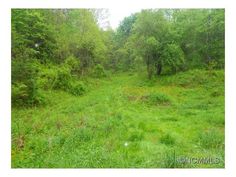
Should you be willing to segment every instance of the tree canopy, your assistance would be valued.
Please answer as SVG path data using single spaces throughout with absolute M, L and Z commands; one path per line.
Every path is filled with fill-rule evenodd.
M 177 72 L 195 68 L 224 68 L 224 9 L 218 9 L 147 9 L 124 18 L 116 30 L 107 27 L 107 11 L 97 9 L 49 9 L 45 10 L 39 9 L 12 9 L 12 83 L 14 87 L 15 95 L 21 95 L 22 100 L 30 98 L 32 104 L 36 100 L 37 92 L 45 87 L 50 88 L 69 90 L 74 90 L 76 86 L 75 81 L 82 77 L 98 75 L 105 76 L 105 71 L 132 71 L 147 72 L 148 79 L 163 74 L 172 74 Z M 106 29 L 100 26 L 105 23 Z

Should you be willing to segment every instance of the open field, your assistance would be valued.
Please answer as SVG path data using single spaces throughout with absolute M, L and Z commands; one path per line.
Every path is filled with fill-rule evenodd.
M 76 168 L 93 167 L 103 167 L 124 168 L 128 167 L 169 168 L 194 167 L 224 168 L 224 70 L 207 71 L 203 70 L 191 70 L 193 71 L 182 72 L 175 75 L 163 76 L 150 80 L 146 79 L 146 76 L 132 73 L 115 74 L 107 78 L 97 79 L 87 78 L 85 81 L 91 89 L 81 96 L 75 96 L 62 91 L 45 91 L 49 103 L 44 106 L 39 106 L 31 108 L 12 107 L 12 167 L 54 167 L 63 168 L 72 167 Z M 185 163 L 180 159 L 189 159 L 192 158 L 213 158 L 213 163 Z

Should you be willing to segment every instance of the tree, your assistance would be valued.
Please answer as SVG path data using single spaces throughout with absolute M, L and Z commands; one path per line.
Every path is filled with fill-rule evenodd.
M 215 63 L 215 67 L 219 68 L 223 68 L 224 66 L 224 30 L 225 32 L 224 25 L 224 10 L 211 10 L 211 9 L 206 12 L 206 14 L 203 19 L 202 24 L 199 28 L 198 38 L 199 38 L 201 45 L 199 45 L 199 50 L 203 58 L 204 63 L 208 65 L 212 63 L 213 62 Z
M 43 13 L 42 14 L 43 10 L 23 10 L 16 9 L 12 10 L 12 58 L 26 58 L 24 57 L 36 58 L 40 60 L 40 62 L 45 63 L 47 59 L 51 58 L 53 56 L 53 52 L 56 46 L 55 45 L 55 40 L 52 29 L 48 26 L 47 27 L 46 19 Z
M 183 50 L 185 55 L 186 61 L 186 65 L 189 69 L 198 67 L 204 67 L 210 63 L 215 62 L 218 68 L 224 68 L 224 10 L 220 9 L 215 10 L 211 9 L 204 9 L 198 10 L 194 10 L 175 10 L 173 13 L 172 23 L 174 27 L 179 35 L 178 42 Z
M 146 63 L 148 75 L 148 78 L 151 78 L 153 74 L 160 75 L 162 72 L 164 66 L 170 66 L 170 62 L 172 67 L 175 66 L 176 70 L 177 70 L 179 60 L 184 60 L 181 48 L 177 44 L 173 44 L 176 38 L 174 30 L 171 26 L 171 22 L 169 21 L 170 17 L 166 18 L 166 12 L 162 10 L 145 10 L 138 14 L 136 22 L 134 25 L 134 36 L 137 49 Z M 175 59 L 176 55 L 180 56 L 181 55 L 180 59 Z M 170 47 L 175 47 L 172 51 Z M 163 56 L 169 56 L 167 58 Z
M 110 63 L 112 63 L 111 67 L 116 70 L 121 70 L 126 71 L 131 69 L 134 67 L 133 63 L 134 57 L 133 52 L 134 52 L 132 43 L 130 39 L 130 37 L 132 34 L 132 29 L 137 17 L 137 14 L 132 14 L 129 16 L 124 18 L 117 29 L 114 34 L 113 40 L 113 44 L 114 48 L 113 48 L 115 55 L 109 60 L 111 60 Z

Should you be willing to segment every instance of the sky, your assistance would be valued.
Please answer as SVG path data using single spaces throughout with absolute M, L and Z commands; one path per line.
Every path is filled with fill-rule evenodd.
M 132 14 L 133 13 L 140 12 L 141 10 L 141 8 L 132 8 L 128 7 L 130 8 L 122 8 L 124 9 L 116 8 L 109 8 L 109 14 L 110 14 L 109 18 L 110 24 L 112 28 L 112 29 L 116 29 L 119 25 L 119 24 L 124 18 L 125 17 L 126 17 Z

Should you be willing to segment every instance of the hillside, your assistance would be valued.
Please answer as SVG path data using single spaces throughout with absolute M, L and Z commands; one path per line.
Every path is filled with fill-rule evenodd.
M 114 74 L 109 77 L 98 79 L 87 78 L 86 83 L 90 85 L 89 89 L 83 96 L 75 96 L 63 91 L 47 91 L 46 94 L 50 102 L 44 106 L 31 107 L 12 107 L 12 167 L 55 167 L 59 168 L 74 167 L 111 167 L 115 168 L 138 167 L 208 167 L 213 168 L 217 167 L 224 168 L 224 70 L 192 70 L 174 75 L 162 76 L 148 81 L 146 76 L 135 73 Z M 206 164 L 202 163 L 183 163 L 183 159 L 200 158 L 213 158 L 217 163 Z

